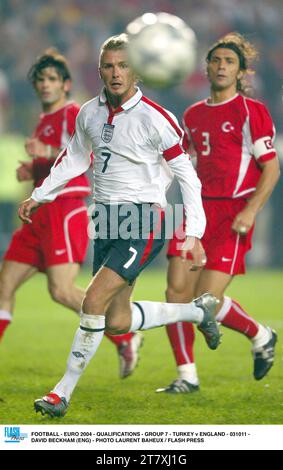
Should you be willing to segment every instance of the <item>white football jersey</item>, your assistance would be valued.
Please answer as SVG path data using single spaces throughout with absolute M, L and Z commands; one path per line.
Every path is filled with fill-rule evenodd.
M 85 172 L 89 166 L 89 153 L 94 152 L 94 200 L 105 204 L 142 203 L 154 203 L 163 208 L 166 204 L 166 188 L 175 173 L 181 188 L 187 218 L 186 233 L 201 238 L 205 229 L 205 217 L 200 196 L 201 185 L 188 156 L 184 154 L 181 145 L 183 133 L 174 115 L 144 96 L 138 87 L 135 95 L 113 112 L 108 104 L 104 90 L 96 97 L 83 105 L 77 117 L 75 132 L 67 147 L 65 156 L 59 155 L 60 163 L 55 164 L 42 186 L 34 190 L 31 197 L 38 202 L 45 202 L 54 200 L 62 187 L 70 179 Z

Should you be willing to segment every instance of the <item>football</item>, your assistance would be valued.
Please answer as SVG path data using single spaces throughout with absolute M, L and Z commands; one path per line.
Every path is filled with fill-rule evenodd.
M 126 29 L 129 39 L 129 62 L 141 81 L 146 85 L 158 88 L 173 86 L 181 82 L 194 70 L 196 59 L 196 37 L 194 32 L 181 18 L 164 12 L 156 13 L 146 13 L 129 23 Z

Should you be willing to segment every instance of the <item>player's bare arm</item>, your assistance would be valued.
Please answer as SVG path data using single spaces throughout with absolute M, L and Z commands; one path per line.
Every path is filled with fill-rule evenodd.
M 200 239 L 197 238 L 192 236 L 187 236 L 182 248 L 181 252 L 182 250 L 181 257 L 184 262 L 187 258 L 187 253 L 190 252 L 193 258 L 192 263 L 191 270 L 195 271 L 200 269 L 203 268 L 206 263 L 206 255 Z
M 16 177 L 19 182 L 26 181 L 30 181 L 33 179 L 32 166 L 32 162 L 24 161 L 19 161 L 20 165 L 19 166 L 16 170 Z
M 278 158 L 274 158 L 268 161 L 261 164 L 262 172 L 261 176 L 258 183 L 255 191 L 249 200 L 247 205 L 236 217 L 231 228 L 235 231 L 243 235 L 247 233 L 251 228 L 255 222 L 256 216 L 265 204 L 269 198 L 278 180 L 280 175 L 280 170 Z
M 52 145 L 46 145 L 37 138 L 28 138 L 25 143 L 25 149 L 28 155 L 33 158 L 33 157 L 37 157 L 56 158 L 59 154 L 61 150 L 61 148 L 50 146 Z
M 21 203 L 18 211 L 18 215 L 21 220 L 25 223 L 32 223 L 31 215 L 41 204 L 37 202 L 31 198 L 25 200 Z

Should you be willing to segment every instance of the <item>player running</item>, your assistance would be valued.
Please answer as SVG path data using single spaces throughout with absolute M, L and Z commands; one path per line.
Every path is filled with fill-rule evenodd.
M 239 303 L 224 293 L 236 274 L 245 274 L 245 255 L 251 248 L 251 242 L 256 217 L 270 196 L 279 176 L 279 164 L 273 144 L 274 134 L 274 126 L 270 115 L 265 105 L 245 96 L 245 77 L 250 71 L 250 66 L 257 53 L 254 47 L 240 35 L 236 33 L 230 33 L 219 40 L 209 50 L 206 58 L 207 64 L 207 74 L 211 87 L 211 97 L 195 104 L 187 109 L 184 114 L 184 120 L 186 147 L 193 151 L 197 158 L 197 172 L 202 184 L 202 198 L 207 220 L 207 227 L 202 241 L 207 255 L 207 262 L 203 270 L 198 272 L 190 271 L 190 260 L 184 263 L 181 258 L 180 241 L 176 235 L 169 244 L 168 251 L 169 265 L 166 298 L 168 302 L 187 302 L 191 299 L 208 291 L 214 294 L 220 301 L 217 310 L 216 320 L 224 326 L 243 334 L 251 341 L 254 364 L 253 374 L 256 380 L 263 379 L 273 364 L 275 347 L 277 339 L 276 331 L 262 325 L 249 316 Z M 178 378 L 168 386 L 156 391 L 171 393 L 190 393 L 199 390 L 199 382 L 193 355 L 194 332 L 192 324 L 179 322 L 174 325 L 167 325 L 167 331 L 177 364 Z
M 109 39 L 102 45 L 99 70 L 104 86 L 102 93 L 82 106 L 76 122 L 76 132 L 67 147 L 66 155 L 57 166 L 53 167 L 50 174 L 41 187 L 34 190 L 31 197 L 20 206 L 19 215 L 24 222 L 31 222 L 30 213 L 42 203 L 53 200 L 66 182 L 87 169 L 89 152 L 94 151 L 95 189 L 96 211 L 103 212 L 102 224 L 106 226 L 106 237 L 99 236 L 95 241 L 93 272 L 94 276 L 88 287 L 82 306 L 80 326 L 76 333 L 69 357 L 65 375 L 49 394 L 35 402 L 35 409 L 51 416 L 64 416 L 73 391 L 82 373 L 100 345 L 105 329 L 112 334 L 148 329 L 177 321 L 192 321 L 197 323 L 211 349 L 216 349 L 220 341 L 220 335 L 213 315 L 217 301 L 213 295 L 206 294 L 189 304 L 174 305 L 166 303 L 145 301 L 131 303 L 130 299 L 137 276 L 152 261 L 164 244 L 164 220 L 162 208 L 166 205 L 165 190 L 164 165 L 174 173 L 179 181 L 187 214 L 186 241 L 183 248 L 184 257 L 189 249 L 196 268 L 202 267 L 205 255 L 200 240 L 205 228 L 205 218 L 201 200 L 199 181 L 189 159 L 185 156 L 181 147 L 183 132 L 172 114 L 145 97 L 136 85 L 137 79 L 128 63 L 127 54 L 127 36 L 123 34 Z M 123 230 L 130 210 L 135 236 L 127 237 Z M 111 213 L 116 211 L 118 215 L 117 235 L 111 232 Z
M 15 295 L 18 288 L 38 271 L 46 273 L 49 292 L 55 301 L 78 313 L 84 297 L 84 290 L 74 284 L 81 265 L 85 258 L 88 242 L 87 228 L 88 222 L 87 210 L 85 199 L 91 192 L 87 177 L 83 174 L 74 178 L 62 188 L 54 201 L 41 207 L 33 216 L 33 225 L 24 225 L 15 232 L 4 258 L 0 274 L 0 340 L 11 321 L 15 302 Z M 32 181 L 37 188 L 49 173 L 59 153 L 66 145 L 74 131 L 76 118 L 80 107 L 69 99 L 71 84 L 71 74 L 65 58 L 54 49 L 50 48 L 45 51 L 31 67 L 28 77 L 36 92 L 42 107 L 42 114 L 32 137 L 26 141 L 25 148 L 32 161 L 23 161 L 17 170 L 18 181 Z M 113 337 L 108 335 L 109 339 L 117 346 L 120 363 L 120 377 L 124 378 L 132 373 L 138 363 L 138 351 L 141 345 L 142 339 L 141 334 L 130 334 Z M 88 154 L 88 164 L 92 163 Z

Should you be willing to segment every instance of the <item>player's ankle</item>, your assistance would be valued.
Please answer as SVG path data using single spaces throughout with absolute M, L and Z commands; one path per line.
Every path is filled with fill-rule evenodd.
M 199 385 L 199 380 L 195 363 L 188 363 L 177 366 L 178 376 L 179 379 L 184 380 L 194 385 Z
M 5 332 L 5 331 L 10 324 L 12 320 L 12 316 L 10 312 L 4 310 L 0 310 L 0 339 L 2 338 Z

